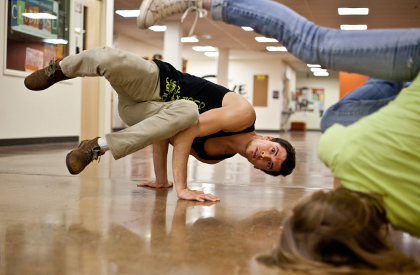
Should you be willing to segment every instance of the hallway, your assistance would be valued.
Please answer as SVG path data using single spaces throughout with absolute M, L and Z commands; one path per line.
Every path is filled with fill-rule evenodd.
M 256 256 L 269 252 L 278 239 L 282 221 L 298 199 L 314 191 L 332 188 L 333 180 L 332 174 L 317 157 L 316 150 L 321 132 L 285 132 L 280 137 L 290 140 L 297 152 L 297 167 L 291 176 L 275 178 L 254 169 L 245 159 L 237 156 L 215 165 L 202 164 L 190 156 L 189 162 L 188 181 L 190 189 L 201 189 L 222 199 L 217 203 L 208 202 L 204 203 L 178 200 L 174 188 L 158 190 L 135 186 L 140 182 L 154 178 L 151 146 L 116 162 L 109 153 L 101 157 L 100 162 L 91 164 L 78 176 L 70 176 L 65 165 L 65 155 L 78 145 L 72 143 L 29 146 L 0 147 L 0 274 L 12 275 L 17 274 L 276 274 L 277 270 L 264 267 L 255 260 Z M 420 260 L 420 240 L 399 232 L 393 232 L 392 237 L 399 248 Z

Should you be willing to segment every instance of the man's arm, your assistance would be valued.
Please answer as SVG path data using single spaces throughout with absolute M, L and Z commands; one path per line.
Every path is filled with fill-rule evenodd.
M 173 153 L 173 157 L 172 161 L 174 181 L 177 194 L 180 199 L 191 200 L 203 201 L 207 200 L 212 201 L 219 201 L 220 199 L 216 197 L 211 194 L 207 194 L 202 191 L 192 190 L 187 187 L 187 167 L 189 154 L 191 150 L 192 143 L 197 134 L 198 127 L 194 126 L 193 127 L 183 131 L 177 134 L 174 138 L 173 147 L 174 145 Z
M 244 98 L 236 93 L 231 92 L 226 94 L 223 100 L 222 107 L 210 110 L 199 115 L 199 119 L 200 125 L 196 124 L 195 126 L 199 127 L 198 132 L 198 136 L 206 136 L 218 132 L 222 130 L 226 132 L 239 132 L 253 125 L 256 119 L 256 114 L 252 105 Z
M 201 114 L 196 125 L 190 128 L 180 132 L 174 136 L 173 146 L 174 146 L 172 165 L 173 165 L 173 174 L 178 197 L 182 199 L 203 201 L 206 200 L 215 201 L 220 199 L 210 194 L 205 194 L 201 191 L 191 190 L 187 187 L 187 167 L 188 159 L 194 138 L 209 135 L 218 132 L 222 130 L 226 132 L 238 132 L 247 128 L 253 124 L 255 120 L 255 112 L 251 104 L 240 95 L 233 93 L 229 93 L 224 97 L 222 108 L 213 109 Z
M 136 185 L 138 186 L 147 186 L 157 188 L 165 188 L 174 186 L 172 181 L 168 181 L 167 174 L 167 156 L 169 144 L 169 140 L 165 139 L 167 140 L 163 140 L 153 143 L 153 158 L 154 168 L 156 180 L 148 181 Z

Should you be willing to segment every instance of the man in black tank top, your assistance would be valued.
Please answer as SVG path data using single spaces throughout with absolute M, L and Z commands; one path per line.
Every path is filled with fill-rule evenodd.
M 158 60 L 147 61 L 133 54 L 115 48 L 99 47 L 69 56 L 62 60 L 51 61 L 49 67 L 37 71 L 25 78 L 26 88 L 33 90 L 43 90 L 60 81 L 80 76 L 104 76 L 118 94 L 118 109 L 120 117 L 129 127 L 121 131 L 109 133 L 102 137 L 82 141 L 78 148 L 67 154 L 66 163 L 70 174 L 79 174 L 91 162 L 110 150 L 115 160 L 153 144 L 153 156 L 156 175 L 156 180 L 139 184 L 138 186 L 149 186 L 157 188 L 170 187 L 174 184 L 168 181 L 166 167 L 168 145 L 173 144 L 173 175 L 178 197 L 182 199 L 204 201 L 218 201 L 218 197 L 195 190 L 190 190 L 187 186 L 187 162 L 190 154 L 205 163 L 213 164 L 237 154 L 243 155 L 256 168 L 269 174 L 286 176 L 291 173 L 295 166 L 295 150 L 286 140 L 260 136 L 255 133 L 254 124 L 256 117 L 255 111 L 250 103 L 240 95 L 204 79 L 180 72 L 167 63 Z

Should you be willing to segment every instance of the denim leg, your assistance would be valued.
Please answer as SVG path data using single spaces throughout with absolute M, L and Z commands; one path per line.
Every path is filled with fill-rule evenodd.
M 344 31 L 317 26 L 280 3 L 268 0 L 213 0 L 211 14 L 213 19 L 238 26 L 247 26 L 252 27 L 254 31 L 268 37 L 275 38 L 289 50 L 294 55 L 306 63 L 319 64 L 324 68 L 362 74 L 377 78 L 395 81 L 409 81 L 415 78 L 420 69 L 420 29 L 399 29 L 356 31 Z
M 349 125 L 357 121 L 361 118 L 371 114 L 375 112 L 386 105 L 396 97 L 403 87 L 403 83 L 399 82 L 393 82 L 370 78 L 365 84 L 349 93 L 345 96 L 337 103 L 329 108 L 324 114 L 321 120 L 320 126 L 322 133 L 324 131 L 335 123 L 345 126 Z

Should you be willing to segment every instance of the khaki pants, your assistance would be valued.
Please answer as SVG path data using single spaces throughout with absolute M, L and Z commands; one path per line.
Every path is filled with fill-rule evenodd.
M 197 123 L 199 114 L 197 105 L 193 101 L 181 100 L 166 102 L 162 102 L 160 97 L 159 70 L 155 62 L 145 60 L 133 54 L 114 48 L 98 47 L 64 58 L 61 67 L 64 74 L 69 77 L 104 76 L 110 83 L 117 93 L 119 98 L 118 111 L 121 118 L 130 127 L 118 132 L 107 134 L 106 138 L 114 158 L 118 159 L 143 148 L 157 141 L 169 138 L 181 131 L 192 126 Z

